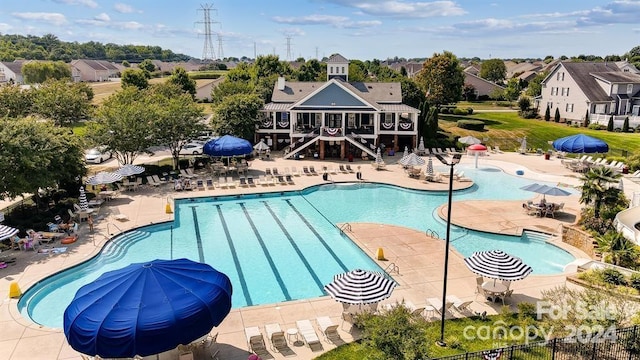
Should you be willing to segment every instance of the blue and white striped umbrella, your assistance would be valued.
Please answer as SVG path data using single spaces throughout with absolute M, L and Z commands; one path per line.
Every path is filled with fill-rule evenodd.
M 97 185 L 108 184 L 116 182 L 122 180 L 123 176 L 119 174 L 110 172 L 99 172 L 99 173 L 87 179 L 86 183 L 92 185 Z
M 424 141 L 423 137 L 421 137 L 419 143 L 418 147 L 418 151 L 421 151 L 422 152 L 426 150 L 424 145 Z
M 511 281 L 520 280 L 525 278 L 532 272 L 532 268 L 526 264 L 519 258 L 499 250 L 493 250 L 489 251 L 475 252 L 470 256 L 464 259 L 466 266 L 474 273 L 485 277 L 502 280 Z
M 88 203 L 84 187 L 80 187 L 79 203 L 79 207 L 83 210 L 87 210 L 89 206 L 88 207 Z
M 377 149 L 375 161 L 376 164 L 380 164 L 384 163 L 384 161 L 382 157 L 381 150 L 379 147 Z
M 426 172 L 424 172 L 428 175 L 434 175 L 434 171 L 432 158 L 430 154 L 429 155 L 427 163 Z
M 14 228 L 4 225 L 0 225 L 0 241 L 10 238 L 19 233 L 19 229 Z
M 405 157 L 409 155 L 409 151 L 407 146 L 405 146 L 403 154 L 403 157 Z
M 332 282 L 324 286 L 324 290 L 337 301 L 344 303 L 360 305 L 379 302 L 390 297 L 396 285 L 394 281 L 381 273 L 367 270 L 356 269 L 342 274 L 335 275 Z
M 407 155 L 402 157 L 398 162 L 400 164 L 404 166 L 420 166 L 425 164 L 425 160 L 421 157 L 419 156 L 415 153 L 410 153 Z
M 130 164 L 126 164 L 114 172 L 125 177 L 131 176 L 143 173 L 146 169 L 142 166 L 134 165 Z

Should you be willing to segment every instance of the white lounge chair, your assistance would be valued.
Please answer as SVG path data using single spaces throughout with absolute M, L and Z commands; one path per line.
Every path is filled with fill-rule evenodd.
M 442 307 L 442 303 L 440 299 L 436 298 L 428 298 L 427 301 L 428 304 L 433 307 L 436 312 L 442 315 L 444 313 L 446 314 L 453 305 L 453 303 L 449 301 L 446 301 L 445 304 L 444 308 Z
M 473 302 L 474 301 L 463 301 L 456 296 L 452 295 L 448 296 L 447 297 L 447 301 L 449 301 L 453 303 L 452 307 L 459 313 L 463 315 L 467 314 L 471 311 L 469 307 Z
M 245 332 L 246 338 L 249 351 L 258 354 L 268 352 L 266 348 L 263 336 L 258 327 L 246 327 Z
M 281 350 L 288 347 L 287 342 L 284 331 L 283 331 L 278 323 L 269 324 L 265 325 L 265 329 L 268 337 L 271 343 L 272 350 L 276 351 L 281 352 Z
M 340 340 L 340 336 L 338 332 L 338 325 L 333 323 L 333 322 L 329 317 L 323 316 L 316 319 L 320 330 L 322 333 L 325 339 L 328 343 L 334 343 Z
M 301 320 L 295 321 L 300 334 L 302 337 L 306 345 L 310 347 L 315 344 L 320 344 L 320 341 L 310 321 L 305 319 L 306 320 Z

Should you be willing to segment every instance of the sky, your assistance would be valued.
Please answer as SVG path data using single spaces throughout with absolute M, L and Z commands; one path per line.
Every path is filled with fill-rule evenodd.
M 581 0 L 491 1 L 476 0 L 458 1 L 385 0 L 243 0 L 208 2 L 185 0 L 123 0 L 3 0 L 0 9 L 0 34 L 40 35 L 53 34 L 63 41 L 114 43 L 157 46 L 197 58 L 250 57 L 274 54 L 283 60 L 322 58 L 338 53 L 349 59 L 426 58 L 448 50 L 459 57 L 500 58 L 534 58 L 587 55 L 622 55 L 640 43 L 640 0 L 602 1 Z M 211 41 L 207 47 L 207 24 Z

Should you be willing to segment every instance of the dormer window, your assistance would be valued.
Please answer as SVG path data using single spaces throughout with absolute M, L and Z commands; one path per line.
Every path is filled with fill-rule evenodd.
M 627 84 L 627 94 L 632 94 L 633 90 L 633 84 Z

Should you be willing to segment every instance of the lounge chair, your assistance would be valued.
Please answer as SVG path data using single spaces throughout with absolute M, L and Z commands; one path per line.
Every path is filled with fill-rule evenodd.
M 328 169 L 328 172 L 331 174 L 335 174 L 333 175 L 337 174 L 337 170 L 332 166 L 331 165 Z
M 348 172 L 343 164 L 340 164 L 339 167 L 339 171 L 342 173 L 348 173 Z
M 157 175 L 152 175 L 152 179 L 157 183 L 159 184 L 163 184 L 167 182 L 166 177 L 161 178 Z
M 291 169 L 291 174 L 295 176 L 300 176 L 300 173 L 295 166 L 292 166 Z
M 278 183 L 282 185 L 287 185 L 287 182 L 285 180 L 284 175 L 277 175 L 276 178 Z
M 212 178 L 207 178 L 206 181 L 206 185 L 207 189 L 214 189 L 215 187 L 214 183 Z
M 160 186 L 161 184 L 155 181 L 152 176 L 146 176 L 147 182 L 148 185 L 156 187 Z
M 304 341 L 306 345 L 310 347 L 315 344 L 320 344 L 320 341 L 310 321 L 305 319 L 306 320 L 300 320 L 296 321 L 297 328 Z
M 188 173 L 187 172 L 185 169 L 180 169 L 180 173 L 182 176 L 182 177 L 190 179 L 195 177 L 195 176 Z
M 272 173 L 271 168 L 265 168 L 265 175 L 272 175 Z
M 444 308 L 442 307 L 442 303 L 440 299 L 436 298 L 428 298 L 427 301 L 428 304 L 431 305 L 438 314 L 442 315 L 443 313 L 446 314 L 453 305 L 453 303 L 449 301 L 446 301 L 445 304 Z
M 240 177 L 239 180 L 239 186 L 242 187 L 248 187 L 248 184 L 245 177 Z
M 464 315 L 470 312 L 469 306 L 471 305 L 473 301 L 463 301 L 456 296 L 452 295 L 448 296 L 447 297 L 447 301 L 451 302 L 453 304 L 452 306 L 454 310 L 463 315 Z
M 230 188 L 234 188 L 236 186 L 235 179 L 234 181 L 233 177 L 227 176 L 226 178 L 227 186 Z
M 268 186 L 269 184 L 267 183 L 266 176 L 264 175 L 259 175 L 259 180 L 258 178 L 260 185 L 264 186 Z
M 311 174 L 312 175 L 318 175 L 318 174 L 315 169 L 314 166 L 309 166 L 309 171 Z
M 327 315 L 322 317 L 318 317 L 316 320 L 318 324 L 319 328 L 323 335 L 326 341 L 329 343 L 335 344 L 336 342 L 341 340 L 340 336 L 338 332 L 338 325 L 333 323 L 333 322 Z
M 204 181 L 200 179 L 196 181 L 196 186 L 198 190 L 205 190 Z
M 254 179 L 252 176 L 248 176 L 247 179 L 247 184 L 252 187 L 256 186 L 256 182 L 255 184 Z
M 279 171 L 278 169 L 274 167 L 272 170 L 272 175 L 276 176 L 280 175 Z
M 219 177 L 218 186 L 221 188 L 227 188 L 226 178 L 222 176 Z
M 285 175 L 285 180 L 289 185 L 293 185 L 294 183 L 293 177 L 290 175 Z
M 267 334 L 267 336 L 271 343 L 271 349 L 278 352 L 282 352 L 282 349 L 288 348 L 287 342 L 284 331 L 283 331 L 278 323 L 270 324 L 265 325 L 265 329 Z
M 248 348 L 252 352 L 258 354 L 268 352 L 265 344 L 263 336 L 258 327 L 249 327 L 245 328 L 245 332 Z
M 195 178 L 199 176 L 194 172 L 193 168 L 188 168 L 184 170 L 188 173 L 186 174 L 190 175 L 193 178 Z
M 352 173 L 355 171 L 351 168 L 350 164 L 347 164 L 346 166 L 346 170 L 350 173 Z
M 308 167 L 307 166 L 303 166 L 303 173 L 306 175 L 310 175 L 308 176 L 312 175 Z

